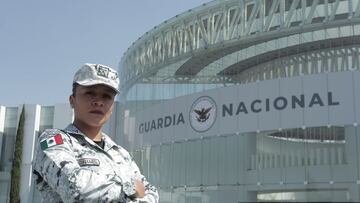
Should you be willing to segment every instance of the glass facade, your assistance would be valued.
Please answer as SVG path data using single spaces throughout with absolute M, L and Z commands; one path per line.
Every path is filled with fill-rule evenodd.
M 153 44 L 149 43 L 143 38 L 136 42 L 136 46 L 131 47 L 134 53 L 125 54 L 119 71 L 125 74 L 123 80 L 125 89 L 120 97 L 122 106 L 120 137 L 136 140 L 137 130 L 134 121 L 144 113 L 165 101 L 223 87 L 265 82 L 267 80 L 279 80 L 292 77 L 360 70 L 359 55 L 360 24 L 349 19 L 357 18 L 360 6 L 359 1 L 267 1 L 219 1 L 194 11 L 198 18 L 193 18 L 193 13 L 189 13 L 187 18 L 183 16 L 185 27 L 176 27 L 178 40 L 184 40 L 183 44 L 174 42 L 172 56 L 156 52 L 158 35 L 152 30 Z M 160 191 L 161 202 L 216 202 L 283 201 L 313 201 L 360 201 L 360 158 L 358 150 L 360 129 L 355 122 L 344 125 L 306 126 L 300 123 L 292 128 L 238 133 L 219 132 L 213 136 L 148 145 L 125 143 L 144 174 Z M 208 26 L 199 26 L 198 38 L 186 33 L 194 29 L 200 22 Z M 222 16 L 227 16 L 226 26 L 220 23 Z M 236 17 L 241 10 L 248 18 Z M 167 28 L 164 24 L 163 34 L 167 36 Z M 228 30 L 233 30 L 233 35 L 227 37 Z M 197 46 L 192 47 L 191 42 L 185 40 L 193 40 Z M 212 41 L 206 41 L 206 36 L 212 36 Z
M 4 108 L 1 110 L 5 110 L 5 115 L 3 123 L 4 128 L 2 133 L 0 129 L 0 189 L 0 202 L 8 202 L 9 198 L 8 196 L 10 191 L 10 173 L 12 168 L 12 164 L 14 153 L 16 137 L 16 133 L 18 117 L 18 107 L 10 107 L 8 108 Z
M 12 167 L 12 163 L 14 150 L 16 134 L 18 114 L 18 108 L 16 107 L 10 107 L 6 109 L 5 115 L 4 130 L 2 138 L 1 154 L 0 165 L 0 171 L 5 171 L 10 172 Z
M 174 143 L 170 144 L 155 145 L 144 149 L 134 151 L 134 157 L 143 172 L 151 182 L 155 183 L 160 188 L 162 202 L 235 202 L 244 200 L 239 196 L 244 192 L 244 187 L 253 190 L 257 195 L 248 200 L 270 201 L 352 201 L 351 197 L 357 192 L 360 168 L 357 152 L 360 142 L 359 138 L 360 128 L 352 126 L 335 127 L 324 126 L 322 127 L 285 129 L 280 131 L 270 131 L 228 135 Z
M 54 106 L 43 106 L 41 107 L 40 118 L 39 135 L 46 129 L 49 129 L 53 128 L 54 116 Z

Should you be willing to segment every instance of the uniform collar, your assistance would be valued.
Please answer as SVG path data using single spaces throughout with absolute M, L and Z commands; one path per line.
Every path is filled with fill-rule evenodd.
M 75 125 L 71 124 L 70 124 L 63 130 L 66 131 L 68 133 L 70 133 L 82 135 L 86 137 L 86 135 L 79 130 Z
M 94 141 L 89 138 L 82 132 L 73 124 L 71 122 L 64 130 L 64 131 L 70 134 L 77 134 L 83 136 L 85 140 L 89 143 L 93 145 L 97 145 Z M 107 151 L 106 149 L 110 149 L 114 147 L 116 149 L 120 148 L 119 147 L 109 136 L 102 132 L 101 131 L 102 137 L 103 141 L 104 139 L 105 145 L 104 150 Z

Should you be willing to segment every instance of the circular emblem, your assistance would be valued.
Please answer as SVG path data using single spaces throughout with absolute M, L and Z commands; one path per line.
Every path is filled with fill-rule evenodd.
M 215 101 L 211 98 L 207 96 L 204 96 L 200 97 L 193 103 L 191 107 L 189 116 L 190 124 L 193 129 L 198 132 L 204 132 L 211 128 L 214 123 L 216 119 L 217 110 Z

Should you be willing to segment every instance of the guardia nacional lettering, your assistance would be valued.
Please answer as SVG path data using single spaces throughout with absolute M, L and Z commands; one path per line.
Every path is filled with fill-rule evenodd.
M 286 108 L 296 109 L 297 108 L 311 108 L 317 106 L 333 106 L 340 105 L 340 102 L 334 100 L 332 92 L 327 92 L 326 98 L 322 98 L 319 93 L 314 93 L 310 96 L 302 94 L 298 95 L 293 95 L 289 97 L 280 96 L 273 99 L 267 98 L 263 100 L 257 99 L 249 103 L 244 103 L 246 102 L 241 101 L 237 104 L 231 103 L 222 105 L 222 117 L 237 115 L 242 114 L 266 112 L 273 110 L 282 110 Z
M 139 133 L 146 133 L 151 131 L 169 127 L 185 123 L 183 114 L 181 113 L 177 114 L 175 114 L 151 120 L 140 124 L 139 127 Z
M 286 96 L 280 96 L 273 98 L 255 99 L 251 101 L 242 101 L 227 103 L 219 104 L 222 108 L 220 109 L 222 117 L 226 117 L 237 116 L 243 114 L 260 113 L 274 111 L 281 111 L 287 109 L 299 109 L 320 107 L 329 106 L 337 106 L 341 104 L 338 99 L 334 98 L 333 92 L 330 91 L 324 94 L 317 93 L 307 94 L 302 94 Z M 172 114 L 147 121 L 141 122 L 138 127 L 139 134 L 148 133 L 154 131 L 185 124 L 185 120 L 182 112 L 178 113 Z

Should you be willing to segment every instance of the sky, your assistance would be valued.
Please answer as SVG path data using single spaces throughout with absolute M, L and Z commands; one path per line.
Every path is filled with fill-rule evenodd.
M 0 105 L 7 106 L 17 106 L 23 104 L 53 105 L 57 103 L 67 103 L 71 90 L 71 86 L 74 73 L 85 63 L 101 63 L 117 69 L 121 58 L 125 51 L 140 37 L 155 26 L 179 14 L 208 2 L 211 0 L 81 0 L 34 0 L 30 1 L 20 0 L 0 0 Z

